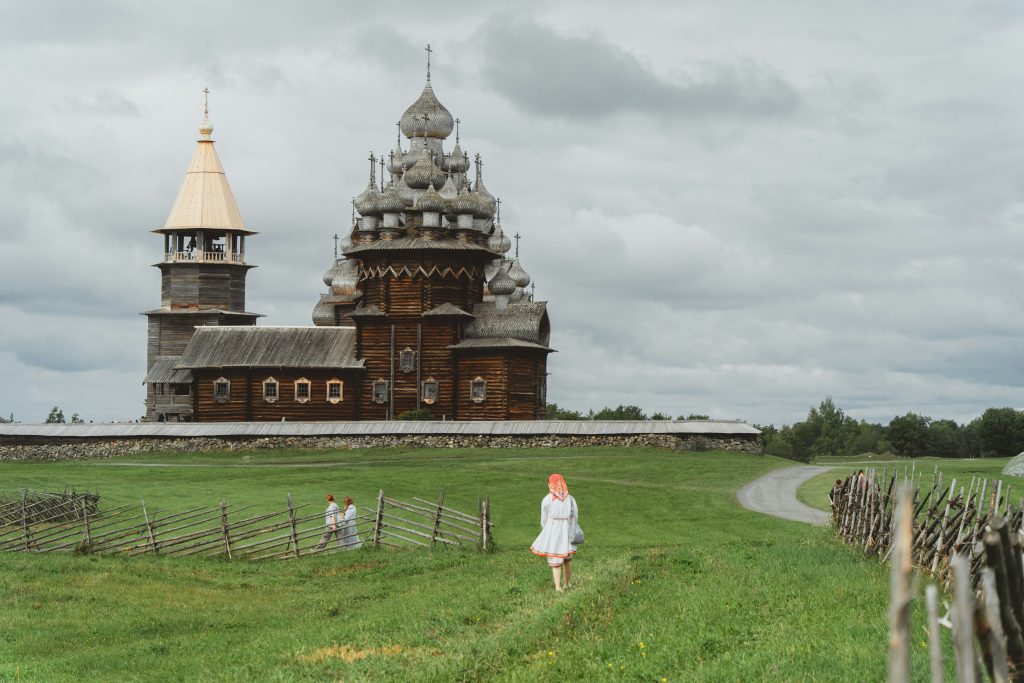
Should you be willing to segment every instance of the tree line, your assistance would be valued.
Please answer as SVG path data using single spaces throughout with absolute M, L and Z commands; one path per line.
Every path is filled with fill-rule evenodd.
M 982 415 L 967 423 L 962 424 L 950 419 L 936 419 L 912 412 L 894 418 L 886 425 L 855 419 L 847 415 L 828 397 L 817 406 L 811 408 L 805 420 L 777 428 L 773 425 L 760 426 L 765 453 L 803 461 L 820 456 L 848 456 L 869 453 L 890 453 L 905 457 L 927 456 L 953 458 L 1008 457 L 1024 451 L 1024 412 L 1008 407 L 986 409 Z
M 710 418 L 706 415 L 692 414 L 680 416 L 676 418 L 660 412 L 655 412 L 649 415 L 640 407 L 632 405 L 620 405 L 614 408 L 606 407 L 596 412 L 592 409 L 586 412 L 577 411 L 560 407 L 555 403 L 550 403 L 546 405 L 545 419 L 552 420 L 671 420 L 675 419 L 682 420 L 705 420 Z

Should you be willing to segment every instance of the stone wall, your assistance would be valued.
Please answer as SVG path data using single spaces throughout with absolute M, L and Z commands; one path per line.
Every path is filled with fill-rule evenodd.
M 142 453 L 181 453 L 285 448 L 290 449 L 321 449 L 340 450 L 387 447 L 420 448 L 557 448 L 598 446 L 649 447 L 700 451 L 709 450 L 734 451 L 761 455 L 760 437 L 749 435 L 686 435 L 658 434 L 583 436 L 551 435 L 511 436 L 481 435 L 405 435 L 313 437 L 207 438 L 141 438 L 126 440 L 96 439 L 45 439 L 38 437 L 30 439 L 8 437 L 0 439 L 0 460 L 69 460 L 124 456 Z

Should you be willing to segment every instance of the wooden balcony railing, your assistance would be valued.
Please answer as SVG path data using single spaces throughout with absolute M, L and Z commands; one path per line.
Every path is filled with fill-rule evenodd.
M 202 251 L 193 250 L 187 251 L 169 252 L 165 254 L 165 262 L 224 262 L 241 264 L 245 264 L 244 254 L 219 251 Z

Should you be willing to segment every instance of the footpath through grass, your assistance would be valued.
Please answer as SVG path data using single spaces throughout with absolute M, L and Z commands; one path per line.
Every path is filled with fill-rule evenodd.
M 380 450 L 333 452 L 270 451 L 235 454 L 145 456 L 130 462 L 175 467 L 127 467 L 128 459 L 62 463 L 0 463 L 0 488 L 98 488 L 106 506 L 145 498 L 148 509 L 180 510 L 220 500 L 279 510 L 287 495 L 321 508 L 324 492 L 352 496 L 363 510 L 372 507 L 379 487 L 395 498 L 434 497 L 443 485 L 449 505 L 472 512 L 480 495 L 491 496 L 497 552 L 364 550 L 308 560 L 254 563 L 180 558 L 0 554 L 0 604 L 4 605 L 0 638 L 0 680 L 48 681 L 107 680 L 129 681 L 482 680 L 790 681 L 883 680 L 885 676 L 887 582 L 883 566 L 837 544 L 830 532 L 745 511 L 735 503 L 735 491 L 746 482 L 789 461 L 725 453 L 675 453 L 658 449 Z M 588 541 L 576 560 L 572 592 L 556 596 L 546 564 L 526 551 L 539 529 L 539 505 L 550 472 L 564 473 L 579 504 Z M 914 647 L 915 670 L 927 670 L 925 649 Z

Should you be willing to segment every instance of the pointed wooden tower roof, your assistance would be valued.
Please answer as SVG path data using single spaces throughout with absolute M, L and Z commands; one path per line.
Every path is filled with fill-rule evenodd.
M 183 230 L 209 229 L 214 230 L 227 230 L 247 234 L 257 234 L 246 228 L 217 153 L 211 136 L 213 127 L 208 118 L 208 105 L 204 101 L 204 117 L 199 129 L 200 137 L 197 141 L 197 146 L 183 184 L 163 228 L 153 231 L 161 233 Z

